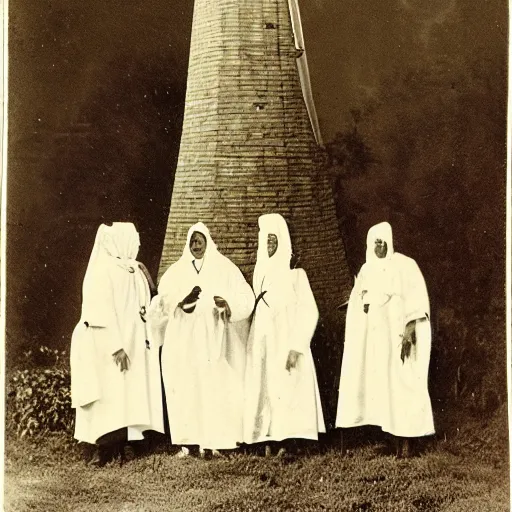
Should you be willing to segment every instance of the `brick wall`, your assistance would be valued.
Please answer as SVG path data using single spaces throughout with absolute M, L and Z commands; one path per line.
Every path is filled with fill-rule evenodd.
M 256 256 L 259 214 L 280 212 L 289 223 L 294 252 L 300 256 L 300 266 L 307 270 L 324 322 L 331 324 L 340 314 L 334 309 L 347 298 L 351 284 L 342 241 L 339 233 L 331 189 L 319 169 L 319 155 L 302 95 L 295 57 L 295 50 L 287 0 L 195 0 L 185 112 L 179 158 L 159 274 L 180 257 L 188 229 L 195 222 L 202 221 L 208 226 L 219 250 L 238 265 L 247 277 L 251 278 Z

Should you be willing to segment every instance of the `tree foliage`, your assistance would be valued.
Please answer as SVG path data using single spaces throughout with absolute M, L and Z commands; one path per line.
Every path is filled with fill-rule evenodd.
M 163 240 L 174 177 L 173 172 L 178 153 L 184 102 L 184 84 L 176 82 L 173 72 L 174 64 L 170 55 L 155 53 L 151 55 L 124 55 L 107 62 L 99 74 L 102 78 L 89 88 L 76 115 L 77 123 L 40 130 L 17 146 L 13 146 L 10 175 L 16 176 L 16 166 L 33 168 L 30 179 L 18 184 L 11 180 L 9 194 L 17 209 L 10 214 L 9 248 L 18 255 L 23 252 L 25 258 L 10 258 L 7 339 L 7 347 L 10 361 L 15 362 L 24 350 L 39 343 L 58 348 L 68 346 L 73 327 L 80 317 L 81 285 L 97 228 L 101 222 L 133 221 L 141 234 L 141 249 L 139 257 L 155 275 Z M 28 188 L 33 199 L 26 211 L 20 205 Z
M 384 78 L 374 98 L 358 109 L 357 125 L 347 128 L 327 147 L 331 157 L 340 219 L 351 264 L 355 273 L 364 261 L 366 231 L 376 223 L 387 219 L 393 227 L 397 250 L 416 259 L 425 275 L 433 306 L 435 333 L 432 379 L 437 396 L 463 396 L 480 405 L 505 398 L 504 279 L 505 238 L 504 225 L 505 201 L 506 75 L 504 61 L 477 60 L 463 63 L 447 59 L 425 62 L 400 70 Z M 494 373 L 485 390 L 481 386 Z
M 71 408 L 70 381 L 70 374 L 67 365 L 66 352 L 42 346 L 36 351 L 29 350 L 23 354 L 22 368 L 16 369 L 9 373 L 6 389 L 6 425 L 8 432 L 12 432 L 21 437 L 61 431 L 72 433 L 74 415 Z

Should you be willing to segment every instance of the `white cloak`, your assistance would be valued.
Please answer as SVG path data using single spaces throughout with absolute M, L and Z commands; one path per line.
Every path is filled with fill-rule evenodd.
M 138 234 L 132 224 L 114 223 L 112 227 L 100 226 L 83 285 L 83 298 L 81 319 L 73 332 L 70 357 L 72 384 L 72 407 L 76 408 L 75 438 L 92 444 L 103 435 L 124 427 L 129 427 L 129 439 L 141 439 L 143 430 L 164 431 L 159 353 L 159 346 L 153 343 L 145 322 L 145 309 L 149 308 L 150 294 L 147 278 L 134 259 L 138 250 Z M 129 370 L 122 372 L 114 362 L 113 354 L 123 348 L 129 358 Z
M 417 437 L 433 434 L 435 430 L 428 387 L 428 374 L 431 345 L 430 315 L 428 293 L 422 273 L 414 260 L 399 253 L 393 253 L 390 225 L 384 223 L 369 230 L 374 236 L 388 240 L 388 255 L 382 263 L 371 257 L 371 239 L 368 244 L 367 259 L 357 278 L 349 300 L 346 324 L 345 343 L 340 380 L 336 426 L 345 428 L 366 425 L 375 425 L 396 436 L 405 437 Z M 401 345 L 405 327 L 409 321 L 415 321 L 416 342 L 412 347 L 410 357 L 401 360 Z M 368 314 L 364 313 L 364 304 L 369 304 Z
M 278 213 L 260 216 L 260 233 L 258 259 L 254 277 L 254 292 L 257 297 L 263 290 L 267 292 L 257 305 L 251 328 L 248 345 L 245 384 L 244 441 L 249 444 L 264 441 L 279 441 L 290 438 L 318 439 L 318 432 L 325 432 L 325 428 L 314 363 L 310 347 L 310 342 L 315 330 L 318 319 L 318 309 L 306 273 L 303 269 L 290 270 L 291 245 L 285 220 Z M 266 247 L 268 232 L 278 236 L 278 248 L 274 256 L 268 258 Z M 297 366 L 293 369 L 286 370 L 286 363 L 290 349 L 300 353 Z
M 164 273 L 158 287 L 158 295 L 153 299 L 149 318 L 156 335 L 160 335 L 163 339 L 162 368 L 172 443 L 182 445 L 199 445 L 204 449 L 234 449 L 242 439 L 243 379 L 245 364 L 245 351 L 248 329 L 248 318 L 254 306 L 254 297 L 251 289 L 239 269 L 227 258 L 218 252 L 205 225 L 198 223 L 190 228 L 182 257 Z M 190 238 L 195 230 L 202 233 L 208 242 L 199 273 L 193 265 L 194 258 L 189 249 Z M 186 313 L 178 305 L 196 285 L 202 290 L 193 313 Z M 219 296 L 226 300 L 231 311 L 231 316 L 228 321 L 224 312 L 215 305 L 213 296 Z

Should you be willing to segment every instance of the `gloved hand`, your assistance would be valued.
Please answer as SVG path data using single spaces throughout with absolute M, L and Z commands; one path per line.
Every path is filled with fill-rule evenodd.
M 410 357 L 412 346 L 415 345 L 416 341 L 415 325 L 416 323 L 415 321 L 411 321 L 406 325 L 404 333 L 402 338 L 401 353 L 400 357 L 403 364 L 405 361 L 405 359 Z
M 126 371 L 129 369 L 130 360 L 124 349 L 120 349 L 113 354 L 113 356 L 115 364 L 119 366 L 121 372 Z
M 202 290 L 199 286 L 195 286 L 188 295 L 184 298 L 182 302 L 179 303 L 179 307 L 184 311 L 188 313 L 192 313 L 195 308 L 195 306 L 186 308 L 185 306 L 193 304 L 199 299 L 199 296 Z
M 286 363 L 286 370 L 289 371 L 296 368 L 301 353 L 294 350 L 290 350 L 288 356 Z
M 226 300 L 219 296 L 214 296 L 214 301 L 217 307 L 220 308 L 224 309 L 227 317 L 228 319 L 231 315 L 231 311 L 229 305 Z

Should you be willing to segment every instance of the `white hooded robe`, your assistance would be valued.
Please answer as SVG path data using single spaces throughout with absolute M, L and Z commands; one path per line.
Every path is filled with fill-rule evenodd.
M 427 289 L 421 271 L 414 260 L 394 251 L 391 227 L 388 223 L 381 223 L 371 228 L 368 233 L 366 262 L 362 267 L 350 296 L 347 314 L 344 351 L 340 379 L 336 426 L 345 428 L 366 425 L 375 425 L 396 436 L 405 437 L 416 437 L 434 434 L 434 426 L 431 404 L 428 388 L 428 374 L 431 345 L 430 311 Z M 406 324 L 410 321 L 415 321 L 416 343 L 412 345 L 410 357 L 401 360 L 401 347 Z M 381 259 L 373 252 L 377 238 L 386 241 L 388 248 L 386 257 Z M 364 312 L 364 304 L 369 304 L 368 314 Z
M 72 407 L 76 408 L 75 439 L 93 444 L 103 435 L 128 426 L 128 439 L 143 439 L 142 432 L 149 429 L 164 433 L 159 352 L 159 346 L 153 343 L 145 321 L 146 311 L 150 302 L 150 291 L 146 277 L 135 260 L 139 247 L 139 236 L 132 223 L 115 223 L 110 227 L 102 224 L 99 228 L 83 284 L 83 297 L 81 318 L 72 335 L 70 358 Z M 129 369 L 121 372 L 112 355 L 123 348 L 129 359 Z
M 310 347 L 310 343 L 318 321 L 318 309 L 304 269 L 290 269 L 291 243 L 286 221 L 280 214 L 270 214 L 259 217 L 260 230 L 257 262 L 254 273 L 253 287 L 256 298 L 263 291 L 267 292 L 257 304 L 251 327 L 248 344 L 245 385 L 244 439 L 247 444 L 265 441 L 279 441 L 289 438 L 300 438 L 318 440 L 318 432 L 325 432 L 325 428 L 314 363 Z M 272 257 L 268 258 L 267 245 L 268 234 L 276 234 L 278 241 L 277 251 Z M 286 363 L 290 349 L 300 353 L 297 365 L 294 369 L 286 370 Z
M 206 226 L 200 222 L 190 227 L 182 257 L 167 269 L 158 285 L 158 295 L 153 298 L 150 314 L 150 321 L 155 332 L 163 338 L 162 368 L 171 437 L 174 444 L 185 445 L 199 445 L 204 449 L 234 449 L 242 439 L 243 378 L 245 365 L 245 348 L 248 330 L 248 318 L 254 306 L 254 294 L 239 269 L 227 258 L 219 253 Z M 206 248 L 199 273 L 193 263 L 194 257 L 189 248 L 191 236 L 195 231 L 203 234 L 206 239 Z M 196 285 L 202 290 L 192 313 L 185 313 L 179 305 Z M 228 320 L 224 311 L 216 306 L 213 296 L 219 296 L 226 300 L 232 312 Z

